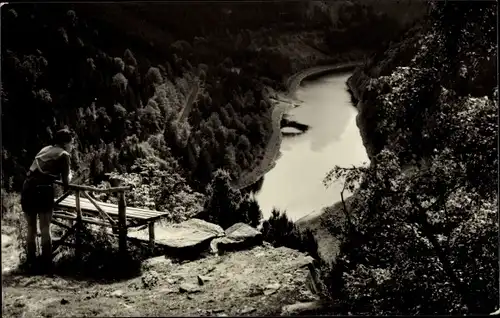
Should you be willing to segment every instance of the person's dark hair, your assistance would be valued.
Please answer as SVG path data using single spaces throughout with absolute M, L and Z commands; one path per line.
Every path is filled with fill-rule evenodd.
M 62 129 L 58 131 L 57 131 L 54 137 L 54 144 L 59 145 L 63 145 L 71 142 L 73 137 L 73 136 L 69 129 Z

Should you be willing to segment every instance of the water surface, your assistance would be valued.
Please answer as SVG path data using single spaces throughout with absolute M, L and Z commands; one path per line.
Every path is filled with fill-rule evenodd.
M 297 92 L 296 97 L 305 102 L 299 107 L 294 109 L 289 112 L 290 119 L 309 125 L 310 129 L 305 133 L 298 136 L 284 137 L 281 147 L 282 156 L 278 160 L 275 167 L 265 175 L 264 182 L 261 190 L 256 196 L 265 218 L 269 218 L 273 206 L 285 211 L 290 218 L 295 221 L 306 215 L 315 212 L 340 200 L 341 183 L 337 183 L 326 189 L 322 182 L 327 173 L 336 165 L 344 166 L 359 165 L 369 161 L 358 129 L 355 122 L 356 110 L 351 103 L 350 96 L 346 89 L 346 81 L 351 73 L 343 73 L 323 77 L 314 81 L 304 83 Z

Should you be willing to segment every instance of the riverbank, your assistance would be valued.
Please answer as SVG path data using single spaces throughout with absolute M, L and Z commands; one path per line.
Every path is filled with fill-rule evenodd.
M 289 77 L 286 82 L 286 85 L 288 89 L 288 95 L 290 98 L 294 98 L 294 95 L 297 90 L 302 82 L 303 81 L 308 78 L 315 77 L 323 76 L 335 72 L 344 72 L 352 70 L 357 67 L 363 65 L 363 61 L 353 61 L 355 62 L 343 63 L 339 64 L 331 65 L 318 66 L 306 69 L 295 74 Z
M 281 125 L 280 125 L 283 115 L 292 108 L 301 106 L 299 102 L 294 96 L 302 81 L 313 76 L 325 75 L 335 72 L 343 72 L 351 70 L 358 66 L 362 65 L 363 61 L 357 61 L 353 62 L 331 65 L 319 66 L 305 69 L 291 76 L 286 80 L 287 92 L 276 92 L 271 89 L 265 98 L 272 103 L 271 115 L 273 128 L 272 134 L 264 151 L 263 158 L 256 166 L 253 170 L 241 176 L 234 188 L 241 189 L 247 187 L 256 182 L 274 167 L 280 156 L 280 148 L 282 140 Z

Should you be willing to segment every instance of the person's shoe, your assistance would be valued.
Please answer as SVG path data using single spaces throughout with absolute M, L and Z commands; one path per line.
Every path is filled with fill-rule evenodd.
M 29 275 L 36 275 L 40 274 L 40 269 L 39 265 L 35 262 L 27 262 L 20 266 L 20 272 Z

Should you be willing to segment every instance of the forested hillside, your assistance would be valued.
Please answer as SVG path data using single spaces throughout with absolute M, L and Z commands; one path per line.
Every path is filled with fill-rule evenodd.
M 395 43 L 375 56 L 365 67 L 358 70 L 350 80 L 351 89 L 359 99 L 358 123 L 372 162 L 368 167 L 335 168 L 325 179 L 326 184 L 337 178 L 345 178 L 346 188 L 355 192 L 348 209 L 330 217 L 324 224 L 336 235 L 344 238 L 340 253 L 335 262 L 324 267 L 325 296 L 344 314 L 486 314 L 498 309 L 498 147 L 497 26 L 497 2 L 437 2 L 432 3 L 428 23 L 410 32 L 401 43 Z
M 210 181 L 211 173 L 215 168 L 224 167 L 238 175 L 238 169 L 248 168 L 253 156 L 264 142 L 268 133 L 268 104 L 262 100 L 262 93 L 253 89 L 256 81 L 249 77 L 238 77 L 229 60 L 221 61 L 211 68 L 203 64 L 193 67 L 187 58 L 177 57 L 174 50 L 193 50 L 187 42 L 174 43 L 171 50 L 164 52 L 165 56 L 161 64 L 152 64 L 141 50 L 128 49 L 110 30 L 97 28 L 84 18 L 76 15 L 76 11 L 58 5 L 13 7 L 3 14 L 3 104 L 2 114 L 4 125 L 3 151 L 4 161 L 3 169 L 5 186 L 18 189 L 24 175 L 23 170 L 41 146 L 49 142 L 53 131 L 67 125 L 78 134 L 78 146 L 73 155 L 75 171 L 88 164 L 89 176 L 98 183 L 105 173 L 115 169 L 124 172 L 131 167 L 136 158 L 152 156 L 165 159 L 171 151 L 202 185 Z M 201 96 L 194 96 L 195 106 L 187 121 L 179 119 L 195 87 Z M 118 42 L 112 49 L 108 46 Z M 184 56 L 193 55 L 185 51 Z
M 264 5 L 248 3 L 192 4 L 46 4 L 7 5 L 2 7 L 2 53 L 3 189 L 19 190 L 27 167 L 40 147 L 49 142 L 54 131 L 67 125 L 77 133 L 77 146 L 73 153 L 73 169 L 93 183 L 99 183 L 109 171 L 129 172 L 137 158 L 152 158 L 156 161 L 175 159 L 183 169 L 177 171 L 196 189 L 203 192 L 216 169 L 222 168 L 229 171 L 233 179 L 252 167 L 262 156 L 262 150 L 270 135 L 270 104 L 263 96 L 265 84 L 277 89 L 283 87 L 283 78 L 299 69 L 317 64 L 358 58 L 367 45 L 347 42 L 342 45 L 353 50 L 341 54 L 330 50 L 325 33 L 335 30 L 338 23 L 327 16 L 333 5 L 316 2 L 270 3 Z M 355 2 L 341 5 L 351 7 L 340 12 L 341 29 L 353 24 L 372 25 L 379 22 L 365 19 L 376 10 Z M 359 17 L 352 14 L 352 9 L 361 10 Z
M 133 264 L 149 263 L 145 275 L 116 283 L 89 282 L 74 284 L 65 292 L 59 287 L 71 281 L 59 277 L 34 280 L 10 276 L 9 315 L 100 315 L 108 310 L 116 315 L 174 315 L 184 311 L 193 315 L 276 314 L 282 305 L 301 300 L 297 310 L 310 305 L 323 314 L 360 315 L 386 315 L 487 314 L 499 309 L 498 230 L 498 99 L 497 2 L 490 1 L 347 0 L 309 1 L 46 4 L 2 5 L 2 67 L 2 253 L 7 265 L 13 267 L 24 243 L 26 227 L 18 199 L 27 168 L 41 147 L 51 142 L 53 133 L 66 126 L 76 133 L 76 146 L 72 151 L 72 170 L 87 184 L 106 188 L 108 176 L 119 177 L 134 188 L 127 192 L 126 205 L 167 212 L 166 223 L 177 223 L 196 217 L 214 224 L 218 233 L 203 252 L 189 250 L 201 259 L 178 263 L 164 256 L 146 261 L 154 251 L 130 248 Z M 364 59 L 366 63 L 355 70 L 347 83 L 358 111 L 356 119 L 370 162 L 367 166 L 334 167 L 324 178 L 325 187 L 340 179 L 344 184 L 341 200 L 323 212 L 319 209 L 295 224 L 276 208 L 269 219 L 261 223 L 262 211 L 253 193 L 265 182 L 255 168 L 266 153 L 278 116 L 271 92 L 288 90 L 287 81 L 297 83 L 299 77 L 319 65 L 333 66 Z M 116 268 L 116 242 L 102 232 L 97 241 L 90 241 L 81 269 L 112 277 Z M 193 241 L 194 231 L 165 232 L 180 225 L 158 222 L 157 241 L 166 236 Z M 260 180 L 238 191 L 235 184 L 249 174 Z M 117 203 L 118 199 L 110 194 L 93 194 L 97 200 Z M 124 272 L 134 267 L 122 262 Z M 59 261 L 68 273 L 74 269 Z M 307 262 L 298 259 L 308 252 Z

